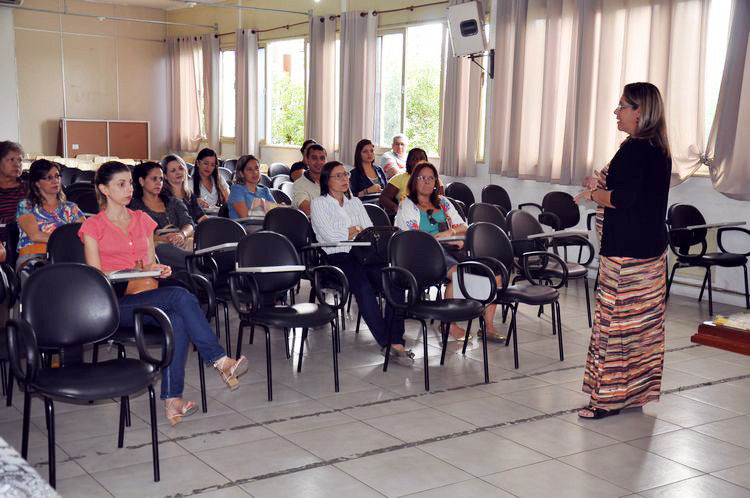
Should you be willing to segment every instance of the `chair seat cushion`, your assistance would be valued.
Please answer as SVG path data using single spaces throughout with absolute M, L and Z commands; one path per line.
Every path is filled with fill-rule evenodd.
M 159 327 L 154 325 L 144 324 L 144 336 L 147 346 L 161 346 L 163 343 L 163 331 Z M 109 339 L 116 343 L 125 344 L 135 344 L 135 332 L 133 327 L 119 327 L 118 329 Z
M 250 316 L 252 322 L 279 327 L 315 327 L 327 324 L 334 320 L 336 316 L 335 310 L 330 306 L 325 304 L 309 303 L 302 303 L 289 306 L 282 306 L 264 307 Z
M 559 292 L 555 288 L 539 285 L 535 285 L 524 283 L 523 284 L 511 285 L 497 299 L 497 303 L 507 303 L 518 302 L 522 304 L 533 305 L 538 305 L 547 304 L 556 301 L 559 296 Z
M 153 382 L 159 371 L 152 365 L 136 359 L 116 359 L 94 363 L 79 363 L 58 368 L 44 368 L 39 370 L 36 381 L 33 386 L 36 390 L 51 396 L 73 399 L 86 400 L 93 400 L 126 396 L 140 391 Z
M 708 253 L 703 256 L 701 260 L 717 266 L 728 267 L 742 266 L 747 262 L 747 258 L 744 255 L 731 253 L 716 252 L 714 253 Z
M 408 311 L 409 315 L 421 318 L 428 318 L 446 322 L 455 322 L 466 321 L 478 317 L 483 312 L 483 307 L 481 303 L 477 301 L 469 299 L 445 299 L 438 301 L 421 301 L 410 307 Z

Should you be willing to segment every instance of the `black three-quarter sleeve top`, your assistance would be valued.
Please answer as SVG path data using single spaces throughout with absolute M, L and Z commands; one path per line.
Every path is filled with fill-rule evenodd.
M 611 161 L 606 181 L 608 189 L 611 193 L 611 202 L 614 208 L 605 208 L 601 248 L 600 252 L 601 256 L 647 259 L 660 256 L 664 251 L 668 243 L 665 222 L 672 163 L 671 158 L 666 156 L 662 150 L 645 139 L 629 138 L 622 145 Z

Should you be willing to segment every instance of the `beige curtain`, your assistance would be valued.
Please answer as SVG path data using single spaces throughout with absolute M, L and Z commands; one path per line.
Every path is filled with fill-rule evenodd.
M 476 151 L 478 127 L 482 70 L 467 57 L 453 57 L 449 47 L 446 69 L 441 121 L 440 150 L 440 163 L 441 173 L 450 176 L 476 176 Z M 449 5 L 466 3 L 471 0 L 450 0 Z
M 257 84 L 258 60 L 258 45 L 257 34 L 249 30 L 241 30 L 236 33 L 236 103 L 235 148 L 237 156 L 248 154 L 259 155 L 258 140 L 258 88 Z
M 712 158 L 709 164 L 713 183 L 716 190 L 731 198 L 739 200 L 750 200 L 750 2 L 739 0 L 734 2 L 732 19 L 726 59 L 716 112 L 708 144 L 708 157 Z
M 341 13 L 341 64 L 339 137 L 340 151 L 340 160 L 346 164 L 353 164 L 355 144 L 363 138 L 374 139 L 374 130 L 375 81 L 376 53 L 376 40 L 377 18 L 366 11 L 354 11 Z
M 202 133 L 201 126 L 202 68 L 203 64 L 202 47 L 199 37 L 167 38 L 171 85 L 171 92 L 170 149 L 180 151 L 197 151 L 201 140 L 205 138 Z
M 496 53 L 495 79 L 490 82 L 488 117 L 488 157 L 490 173 L 564 184 L 577 184 L 595 169 L 601 169 L 610 159 L 625 136 L 616 129 L 613 113 L 625 83 L 648 80 L 659 87 L 665 100 L 675 183 L 692 174 L 700 165 L 705 133 L 703 114 L 704 51 L 709 0 L 509 0 L 496 3 L 492 16 L 492 30 Z
M 220 60 L 219 37 L 215 34 L 208 34 L 200 37 L 202 45 L 203 65 L 203 84 L 205 131 L 206 137 L 209 147 L 218 152 L 220 147 Z
M 336 18 L 322 17 L 311 17 L 310 22 L 310 52 L 308 92 L 306 123 L 306 136 L 314 139 L 326 148 L 332 156 L 335 143 L 335 94 Z

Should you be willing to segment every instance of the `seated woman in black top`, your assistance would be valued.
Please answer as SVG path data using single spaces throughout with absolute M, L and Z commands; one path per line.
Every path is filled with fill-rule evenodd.
M 192 220 L 184 203 L 176 197 L 168 195 L 164 192 L 163 170 L 157 162 L 146 162 L 135 166 L 133 173 L 133 198 L 128 207 L 132 209 L 145 211 L 157 224 L 157 229 L 155 237 L 156 247 L 156 253 L 161 263 L 181 269 L 186 268 L 185 257 L 193 250 L 189 243 L 194 233 Z
M 294 163 L 290 169 L 290 177 L 292 182 L 296 181 L 307 169 L 306 158 L 306 153 L 307 149 L 310 145 L 317 144 L 316 140 L 310 139 L 306 139 L 303 143 L 300 149 L 302 156 L 302 160 Z
M 185 161 L 179 155 L 169 154 L 162 159 L 161 164 L 165 176 L 166 184 L 165 192 L 183 201 L 194 223 L 199 223 L 208 218 L 203 209 L 199 204 L 196 194 L 192 191 L 190 179 Z
M 659 399 L 664 355 L 664 319 L 666 288 L 666 257 L 667 235 L 665 221 L 671 172 L 671 161 L 662 99 L 658 89 L 650 83 L 633 83 L 625 86 L 615 113 L 618 129 L 629 134 L 603 173 L 584 181 L 586 189 L 577 196 L 577 200 L 591 200 L 597 204 L 597 231 L 601 230 L 601 246 L 599 262 L 599 281 L 594 322 L 582 389 L 591 395 L 590 405 L 577 413 L 582 418 L 598 418 L 619 413 L 621 409 L 640 406 Z
M 358 142 L 355 149 L 354 167 L 351 171 L 351 190 L 354 195 L 358 197 L 362 197 L 369 194 L 381 193 L 387 182 L 385 174 L 381 167 L 374 163 L 375 156 L 374 147 L 371 141 L 367 139 L 363 139 Z

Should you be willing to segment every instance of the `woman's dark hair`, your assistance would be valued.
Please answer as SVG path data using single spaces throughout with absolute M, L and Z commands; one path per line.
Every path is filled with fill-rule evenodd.
M 101 208 L 106 207 L 106 198 L 99 188 L 99 185 L 108 185 L 115 174 L 121 173 L 125 172 L 131 174 L 130 168 L 126 165 L 118 161 L 110 161 L 102 164 L 96 172 L 94 182 L 98 203 Z
M 33 206 L 41 206 L 44 200 L 37 184 L 40 180 L 46 177 L 52 169 L 56 169 L 58 174 L 61 173 L 60 165 L 57 164 L 45 159 L 39 159 L 32 162 L 29 171 L 29 183 L 28 199 Z M 65 197 L 61 186 L 61 188 L 57 195 L 57 201 L 64 201 Z
M 301 146 L 300 151 L 304 158 L 305 154 L 307 147 L 313 144 L 317 144 L 316 140 L 312 139 L 306 139 Z
M 20 154 L 24 154 L 21 145 L 15 142 L 9 141 L 0 141 L 0 160 L 4 159 L 10 152 L 16 152 Z
M 407 174 L 411 174 L 414 167 L 418 162 L 428 162 L 428 157 L 426 153 L 423 149 L 419 148 L 412 148 L 408 153 L 406 160 L 406 170 Z
M 639 109 L 640 113 L 636 132 L 631 136 L 645 139 L 662 150 L 666 157 L 670 157 L 670 148 L 668 143 L 664 104 L 658 88 L 653 84 L 646 82 L 638 82 L 625 85 L 623 92 L 624 99 L 635 109 Z
M 217 161 L 216 166 L 211 174 L 217 193 L 219 201 L 223 204 L 227 202 L 224 198 L 221 190 L 219 187 L 221 184 L 218 169 L 219 168 L 218 157 L 212 149 L 208 148 L 204 148 L 199 151 L 195 161 L 195 168 L 192 176 L 193 180 L 193 192 L 200 198 L 200 184 L 201 180 L 198 162 L 208 157 L 215 157 Z
M 321 172 L 320 180 L 320 184 L 321 196 L 324 196 L 330 193 L 329 187 L 329 183 L 331 176 L 332 171 L 339 166 L 344 166 L 341 162 L 337 161 L 330 161 L 325 164 Z M 344 195 L 348 198 L 352 198 L 349 190 Z
M 439 179 L 437 170 L 435 166 L 427 161 L 416 165 L 415 166 L 407 184 L 407 188 L 409 192 L 408 197 L 415 205 L 418 205 L 418 194 L 416 186 L 417 181 L 417 177 L 422 170 L 427 169 L 431 170 L 435 178 L 435 186 L 430 196 L 430 202 L 436 209 L 439 208 Z
M 365 146 L 369 145 L 373 145 L 369 139 L 361 139 L 357 144 L 355 148 L 354 159 L 354 169 L 359 171 L 364 174 L 362 160 L 361 155 L 363 150 Z
M 143 199 L 144 191 L 142 186 L 140 183 L 140 179 L 145 179 L 153 169 L 158 169 L 165 173 L 162 167 L 158 162 L 148 161 L 137 165 L 135 167 L 132 174 L 133 176 L 134 198 L 139 199 Z M 164 187 L 163 187 L 159 194 L 159 198 L 161 199 L 165 206 L 167 206 L 169 202 L 169 195 Z
M 259 163 L 258 159 L 253 155 L 242 155 L 237 161 L 235 172 L 235 183 L 238 183 L 244 186 L 245 182 L 244 171 L 246 167 L 251 161 L 255 161 Z

